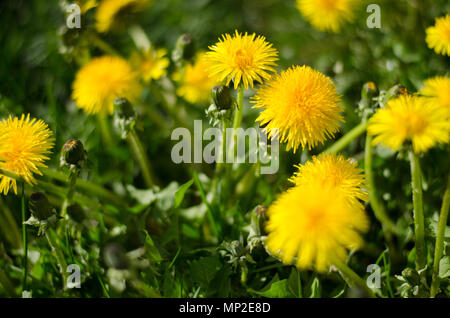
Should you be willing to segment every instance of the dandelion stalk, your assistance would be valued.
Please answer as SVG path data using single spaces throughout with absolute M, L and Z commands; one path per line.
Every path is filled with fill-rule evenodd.
M 25 190 L 25 186 L 24 182 L 21 182 L 22 189 L 21 198 L 21 212 L 22 220 L 23 250 L 24 254 L 23 261 L 22 284 L 22 291 L 26 291 L 27 289 L 28 261 L 28 253 L 27 230 L 27 226 L 25 222 L 27 221 L 26 214 Z
M 333 265 L 337 268 L 344 279 L 347 283 L 351 287 L 357 286 L 364 290 L 370 298 L 374 298 L 376 297 L 374 293 L 367 285 L 366 281 L 365 281 L 346 264 L 345 263 L 338 260 L 334 260 Z
M 130 27 L 128 31 L 128 32 L 133 41 L 137 48 L 141 49 L 146 51 L 150 49 L 151 44 L 145 32 L 140 25 L 135 24 L 131 26 Z
M 379 220 L 383 227 L 386 231 L 396 232 L 396 226 L 387 214 L 384 205 L 380 201 L 376 190 L 374 177 L 372 163 L 373 154 L 372 141 L 373 137 L 367 133 L 365 144 L 365 152 L 364 167 L 366 176 L 368 183 L 368 187 L 369 201 L 372 208 L 374 212 L 375 217 Z
M 112 47 L 106 42 L 99 37 L 98 37 L 94 32 L 90 33 L 90 40 L 92 44 L 105 53 L 109 55 L 114 55 L 119 56 L 120 54 Z
M 234 119 L 233 124 L 233 129 L 241 128 L 243 109 L 244 89 L 243 85 L 240 85 L 238 88 L 237 104 L 237 108 Z
M 232 136 L 228 151 L 227 156 L 229 155 L 234 156 L 236 152 L 237 146 L 237 129 L 241 127 L 243 110 L 244 89 L 243 85 L 239 85 L 238 89 L 237 104 L 237 108 L 234 115 L 233 126 Z M 228 177 L 229 175 L 231 173 L 228 173 Z
M 422 183 L 422 176 L 420 168 L 419 160 L 417 156 L 412 149 L 409 152 L 409 157 L 411 169 L 412 181 L 413 203 L 414 214 L 416 249 L 416 270 L 420 270 L 424 268 L 426 264 L 425 243 L 424 219 L 423 206 Z
M 440 281 L 439 277 L 439 273 L 440 261 L 443 255 L 444 239 L 448 216 L 450 205 L 450 173 L 448 176 L 447 186 L 445 191 L 441 208 L 437 234 L 436 239 L 434 260 L 432 277 L 431 292 L 430 290 L 431 297 L 435 297 L 439 290 Z
M 114 143 L 111 131 L 109 124 L 107 120 L 107 115 L 105 114 L 100 114 L 102 113 L 98 114 L 98 121 L 101 131 L 102 137 L 106 147 L 112 146 Z
M 127 204 L 120 197 L 113 193 L 112 193 L 101 186 L 89 181 L 79 179 L 76 183 L 75 188 L 84 190 L 92 195 L 94 195 L 104 199 L 119 206 L 126 206 Z M 49 168 L 40 168 L 45 176 L 62 182 L 67 182 L 68 178 L 66 174 L 58 171 L 53 170 Z M 42 181 L 39 181 L 39 185 L 42 185 Z
M 154 183 L 153 181 L 154 179 L 153 174 L 151 170 L 151 165 L 146 153 L 140 140 L 136 133 L 135 129 L 133 127 L 127 136 L 127 140 L 133 152 L 133 153 L 141 168 L 146 186 L 149 188 L 153 187 Z
M 366 131 L 368 125 L 367 121 L 362 121 L 362 122 L 353 128 L 337 141 L 323 152 L 328 153 L 336 153 L 341 151 L 342 150 L 355 139 L 360 136 L 360 135 Z
M 69 175 L 68 181 L 69 187 L 65 200 L 64 199 L 61 215 L 63 217 L 65 217 L 67 213 L 67 209 L 70 204 L 72 203 L 75 191 L 75 187 L 77 180 L 77 176 L 78 172 L 76 171 L 71 171 Z

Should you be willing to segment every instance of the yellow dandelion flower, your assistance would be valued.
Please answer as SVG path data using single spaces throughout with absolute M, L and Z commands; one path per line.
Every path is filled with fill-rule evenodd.
M 209 76 L 207 70 L 209 66 L 208 60 L 205 52 L 199 52 L 197 55 L 194 63 L 188 63 L 183 72 L 179 72 L 174 75 L 174 79 L 180 82 L 180 86 L 177 90 L 177 94 L 189 102 L 194 104 L 197 103 L 205 103 L 209 101 L 212 87 L 220 82 L 216 78 Z
M 152 0 L 102 0 L 99 5 L 96 12 L 96 27 L 99 32 L 108 32 L 112 27 L 114 23 L 121 20 L 131 14 L 144 10 L 147 6 L 151 4 Z
M 278 52 L 272 45 L 266 41 L 264 36 L 256 36 L 256 34 L 249 35 L 246 33 L 243 35 L 236 30 L 233 37 L 228 34 L 222 35 L 222 39 L 214 45 L 209 47 L 211 51 L 206 54 L 211 64 L 209 71 L 221 81 L 226 81 L 227 86 L 233 79 L 235 90 L 242 81 L 245 88 L 253 87 L 254 82 L 261 82 L 270 78 L 270 72 L 275 72 L 273 66 L 276 66 Z
M 133 66 L 139 73 L 143 80 L 148 83 L 152 80 L 156 80 L 167 74 L 167 68 L 170 63 L 169 59 L 166 56 L 168 52 L 164 49 L 158 49 L 156 50 L 151 47 L 146 51 L 142 51 L 138 52 L 136 51 L 131 55 L 130 59 Z
M 419 92 L 422 96 L 426 97 L 428 101 L 438 106 L 446 108 L 450 115 L 450 78 L 443 76 L 436 76 L 436 77 L 425 80 L 424 86 Z
M 302 165 L 296 166 L 298 170 L 290 180 L 292 182 L 298 186 L 302 186 L 314 183 L 320 184 L 324 187 L 330 186 L 341 191 L 349 200 L 357 200 L 368 201 L 368 194 L 366 188 L 366 182 L 363 174 L 363 170 L 357 167 L 357 162 L 346 158 L 342 155 L 330 154 L 321 154 L 318 156 L 313 156 L 311 160 Z
M 426 41 L 429 48 L 434 50 L 437 54 L 440 54 L 450 56 L 450 15 L 448 14 L 444 17 L 436 18 L 435 25 L 426 29 Z
M 108 113 L 112 114 L 114 109 L 113 103 L 116 98 L 126 98 L 133 102 L 139 97 L 141 90 L 136 74 L 126 60 L 119 57 L 111 56 L 102 56 L 104 57 L 95 58 L 81 68 L 76 75 L 73 85 L 73 90 L 72 97 L 78 106 L 89 114 Z
M 90 10 L 90 9 L 94 8 L 98 6 L 98 4 L 97 0 L 76 0 L 76 3 L 80 8 L 81 13 L 83 14 Z
M 292 188 L 281 195 L 268 209 L 268 215 L 269 219 L 266 228 L 268 235 L 265 243 L 268 251 L 286 264 L 294 264 L 301 269 L 315 269 L 319 272 L 324 272 L 332 264 L 337 261 L 344 262 L 348 254 L 346 250 L 355 250 L 361 247 L 363 243 L 360 233 L 368 229 L 369 223 L 362 204 L 358 201 L 349 201 L 342 193 L 332 186 L 323 186 L 320 182 Z
M 295 153 L 300 144 L 304 149 L 307 144 L 309 149 L 333 136 L 339 130 L 339 123 L 343 121 L 341 114 L 343 107 L 338 104 L 340 98 L 336 91 L 336 87 L 329 77 L 307 66 L 295 66 L 277 75 L 265 86 L 260 88 L 251 101 L 255 104 L 254 108 L 265 108 L 256 120 L 262 125 L 267 125 L 264 130 L 271 136 L 271 129 L 279 129 L 280 142 L 287 142 L 287 151 L 293 148 Z
M 54 142 L 52 134 L 47 125 L 42 120 L 32 119 L 28 116 L 22 115 L 20 119 L 11 116 L 7 119 L 0 122 L 0 168 L 18 175 L 31 185 L 36 183 L 33 173 L 42 175 L 38 168 L 47 166 L 43 162 L 49 159 L 46 155 L 51 153 Z M 17 193 L 17 187 L 16 180 L 0 174 L 0 193 L 7 195 L 11 187 L 16 195 Z
M 344 23 L 353 21 L 354 17 L 354 6 L 360 1 L 356 0 L 297 0 L 297 7 L 303 16 L 317 29 L 321 31 L 330 31 L 336 33 L 340 31 L 341 27 Z
M 369 122 L 368 133 L 375 136 L 373 143 L 377 144 L 381 143 L 396 151 L 401 147 L 406 140 L 412 142 L 413 150 L 417 153 L 424 152 L 431 148 L 438 142 L 445 143 L 449 141 L 450 123 L 447 117 L 447 111 L 446 109 L 427 102 L 425 98 L 416 96 L 406 95 L 402 95 L 389 101 L 385 108 L 378 110 Z

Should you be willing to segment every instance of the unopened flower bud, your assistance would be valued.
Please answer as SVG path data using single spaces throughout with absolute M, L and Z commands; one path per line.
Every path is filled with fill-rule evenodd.
M 402 271 L 402 276 L 407 280 L 409 284 L 414 286 L 420 284 L 420 276 L 417 272 L 417 271 L 411 268 L 407 268 Z
M 74 165 L 79 166 L 86 158 L 86 152 L 83 145 L 81 141 L 77 140 L 68 140 L 64 145 L 62 151 L 63 158 L 65 163 L 69 165 Z
M 230 109 L 233 103 L 233 98 L 232 100 L 231 92 L 228 86 L 220 85 L 213 87 L 211 93 L 212 98 L 215 104 L 219 110 L 223 110 Z
M 85 218 L 85 214 L 83 208 L 77 203 L 76 203 L 67 207 L 67 212 L 70 218 L 76 222 L 81 223 Z
M 114 104 L 115 114 L 120 118 L 127 119 L 135 116 L 135 113 L 132 104 L 125 98 L 118 98 L 114 100 Z
M 34 192 L 30 197 L 29 203 L 30 209 L 31 212 L 34 217 L 40 221 L 46 220 L 51 217 L 54 213 L 54 210 L 44 193 L 40 192 Z
M 191 60 L 195 55 L 195 43 L 191 36 L 187 34 L 182 34 L 178 39 L 174 50 L 172 53 L 172 58 L 174 62 L 179 63 L 183 60 Z

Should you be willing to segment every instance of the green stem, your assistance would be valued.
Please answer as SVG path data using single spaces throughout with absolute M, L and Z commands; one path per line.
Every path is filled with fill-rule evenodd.
M 97 278 L 101 286 L 103 291 L 106 298 L 110 298 L 110 295 L 100 275 L 98 274 L 97 273 Z
M 67 263 L 66 263 L 64 255 L 59 245 L 53 236 L 55 233 L 50 229 L 48 229 L 45 233 L 45 235 L 52 250 L 60 267 L 60 270 L 62 275 L 63 285 L 63 287 L 64 291 L 67 287 L 68 278 L 67 273 Z
M 57 195 L 61 198 L 65 199 L 66 197 L 66 189 L 63 188 L 55 185 L 51 183 L 40 180 L 39 181 L 37 185 L 37 186 L 49 192 Z M 78 194 L 74 194 L 74 196 L 73 201 L 79 203 L 79 204 L 88 206 L 97 209 L 102 209 L 102 205 L 99 203 L 93 200 L 88 197 Z
M 128 31 L 128 32 L 134 43 L 137 48 L 146 51 L 150 48 L 151 44 L 145 32 L 140 25 L 135 24 L 131 26 L 130 27 Z
M 244 88 L 241 84 L 238 88 L 238 92 L 237 109 L 235 113 L 235 115 L 233 125 L 233 129 L 237 129 L 237 128 L 241 127 L 243 110 L 244 89 Z
M 372 141 L 372 137 L 367 133 L 365 144 L 365 156 L 364 165 L 365 173 L 368 183 L 368 187 L 369 201 L 376 218 L 379 220 L 385 230 L 391 232 L 396 232 L 396 226 L 387 214 L 384 205 L 380 201 L 376 190 L 374 177 L 372 163 L 373 154 Z
M 413 202 L 414 214 L 416 246 L 416 270 L 420 270 L 424 268 L 426 264 L 424 220 L 423 205 L 422 182 L 422 177 L 419 160 L 417 156 L 412 149 L 409 152 L 409 157 L 411 169 L 412 182 Z
M 120 54 L 106 42 L 99 37 L 94 33 L 91 33 L 90 36 L 90 42 L 94 44 L 94 46 L 95 46 L 105 53 L 111 55 L 115 55 L 119 56 Z
M 227 124 L 226 119 L 223 119 L 222 122 L 222 130 L 223 128 L 222 135 L 222 141 L 221 154 L 220 154 L 219 158 L 222 157 L 222 161 L 217 163 L 216 168 L 217 168 L 216 172 L 221 172 L 225 163 L 226 163 L 226 156 L 227 152 L 226 150 L 227 146 L 226 135 Z
M 200 195 L 204 204 L 206 205 L 207 209 L 207 215 L 213 232 L 216 237 L 218 237 L 218 229 L 214 219 L 212 208 L 208 201 L 207 200 L 205 192 L 198 177 L 197 171 L 196 173 L 194 170 L 193 174 L 194 182 L 196 185 L 200 193 Z
M 110 192 L 102 187 L 94 183 L 79 179 L 74 187 L 84 190 L 92 195 L 94 195 L 107 200 L 117 205 L 122 206 L 128 205 L 119 196 L 115 194 Z M 63 182 L 67 182 L 68 176 L 64 173 L 47 168 L 40 168 L 43 174 L 47 177 Z
M 66 215 L 68 206 L 72 203 L 75 191 L 75 187 L 77 180 L 78 171 L 71 171 L 69 174 L 68 182 L 69 186 L 69 191 L 68 189 L 67 195 L 63 203 L 61 215 L 64 218 Z
M 24 255 L 23 262 L 22 284 L 22 292 L 27 290 L 28 260 L 28 251 L 27 230 L 27 226 L 25 222 L 27 221 L 26 214 L 25 189 L 25 185 L 23 181 L 22 184 L 21 205 L 22 224 L 23 246 Z
M 97 117 L 98 117 L 98 122 L 100 127 L 103 140 L 104 143 L 106 147 L 110 147 L 114 145 L 114 143 L 109 123 L 107 119 L 107 115 L 105 114 L 100 113 Z
M 241 84 L 238 88 L 237 104 L 237 108 L 234 115 L 233 126 L 232 136 L 228 146 L 228 151 L 226 155 L 229 156 L 235 156 L 236 151 L 237 147 L 237 129 L 241 127 L 243 111 L 244 88 Z M 230 180 L 231 178 L 231 170 L 232 164 L 227 165 L 227 179 Z M 230 184 L 230 182 L 227 183 Z
M 336 153 L 344 149 L 348 144 L 359 136 L 363 133 L 364 133 L 368 125 L 367 121 L 362 121 L 361 123 L 356 126 L 348 132 L 332 145 L 323 152 L 328 153 Z
M 137 135 L 135 130 L 132 128 L 127 137 L 129 143 L 134 155 L 140 166 L 146 186 L 149 188 L 153 187 L 154 183 L 153 181 L 154 179 L 152 171 L 150 162 L 144 149 L 142 144 Z
M 442 257 L 443 253 L 444 241 L 445 233 L 449 211 L 450 203 L 450 173 L 449 173 L 447 182 L 447 186 L 445 191 L 441 208 L 437 234 L 436 239 L 435 251 L 433 267 L 432 281 L 430 295 L 431 293 L 431 297 L 435 297 L 439 290 L 440 281 L 439 276 L 439 269 L 440 261 Z
M 301 277 L 300 272 L 298 269 L 296 269 L 297 273 L 297 278 L 298 294 L 298 298 L 303 298 L 302 289 Z
M 376 297 L 374 293 L 367 285 L 366 281 L 365 281 L 349 267 L 344 263 L 340 261 L 336 260 L 332 263 L 337 267 L 344 279 L 350 287 L 358 286 L 365 291 L 370 298 L 374 298 Z

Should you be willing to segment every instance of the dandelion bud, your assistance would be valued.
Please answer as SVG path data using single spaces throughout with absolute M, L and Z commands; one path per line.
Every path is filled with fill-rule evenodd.
M 172 58 L 174 62 L 179 63 L 183 60 L 190 60 L 194 57 L 195 53 L 195 43 L 191 36 L 187 34 L 182 34 L 178 39 L 174 50 L 172 53 Z
M 103 252 L 103 259 L 106 265 L 111 268 L 120 269 L 127 269 L 129 264 L 128 265 L 128 260 L 125 251 L 122 246 L 116 243 L 110 243 L 104 247 Z
M 118 98 L 114 100 L 114 104 L 115 114 L 120 118 L 126 119 L 131 118 L 135 116 L 135 113 L 133 107 L 129 101 L 125 98 Z
M 67 212 L 71 219 L 75 221 L 76 222 L 81 223 L 85 218 L 85 214 L 83 208 L 77 203 L 76 203 L 67 207 Z
M 83 145 L 81 141 L 72 139 L 72 140 L 67 141 L 64 145 L 62 149 L 62 153 L 63 163 L 67 164 L 68 165 L 74 165 L 79 166 L 86 158 L 86 152 Z
M 41 192 L 36 192 L 31 195 L 29 203 L 30 206 L 30 210 L 33 216 L 40 221 L 46 220 L 51 217 L 54 213 L 54 212 L 53 208 L 45 195 Z
M 219 110 L 223 110 L 230 109 L 232 105 L 233 101 L 229 87 L 223 85 L 213 86 L 211 93 L 214 104 L 215 104 Z
M 420 284 L 420 275 L 414 269 L 410 268 L 407 268 L 402 271 L 402 275 L 405 279 L 410 285 L 415 286 Z

